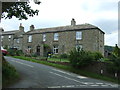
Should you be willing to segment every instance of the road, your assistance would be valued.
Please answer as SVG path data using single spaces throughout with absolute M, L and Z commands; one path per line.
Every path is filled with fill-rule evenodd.
M 8 88 L 119 88 L 118 87 L 118 85 L 116 84 L 104 81 L 90 78 L 78 75 L 73 73 L 58 69 L 54 68 L 55 67 L 48 66 L 41 64 L 31 62 L 18 59 L 10 57 L 8 57 L 6 56 L 5 58 L 8 62 L 14 66 L 20 75 L 21 79 L 18 82 Z M 110 89 L 112 90 L 114 89 Z

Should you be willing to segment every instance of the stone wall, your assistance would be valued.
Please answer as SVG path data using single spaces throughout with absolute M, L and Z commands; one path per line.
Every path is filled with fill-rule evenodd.
M 87 70 L 86 71 L 92 72 L 103 75 L 110 77 L 115 77 L 115 73 L 112 73 L 108 72 L 107 67 L 108 63 L 100 62 L 95 62 L 90 65 L 84 68 L 80 68 L 83 70 Z M 117 75 L 120 79 L 120 73 L 119 73 Z

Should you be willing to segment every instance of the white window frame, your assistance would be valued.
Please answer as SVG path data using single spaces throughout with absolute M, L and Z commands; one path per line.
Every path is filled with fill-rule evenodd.
M 10 35 L 8 37 L 10 40 L 12 36 Z
M 58 54 L 59 47 L 56 45 L 57 46 L 53 46 L 53 52 L 54 54 Z
M 28 42 L 32 42 L 32 35 L 29 35 L 28 38 Z
M 15 42 L 20 43 L 20 40 L 18 39 L 15 40 L 17 41 Z
M 1 36 L 1 41 L 3 41 L 4 36 Z
M 82 32 L 81 31 L 77 31 L 76 34 L 76 40 L 81 40 L 82 38 Z
M 43 34 L 43 41 L 46 41 L 46 34 Z
M 59 39 L 59 34 L 58 33 L 54 33 L 54 41 L 58 41 Z
M 5 36 L 1 36 L 1 39 L 5 38 L 3 37 Z

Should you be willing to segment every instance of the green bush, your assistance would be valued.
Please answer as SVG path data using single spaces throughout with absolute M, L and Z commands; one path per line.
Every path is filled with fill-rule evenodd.
M 23 55 L 23 54 L 22 50 L 16 50 L 16 55 L 18 56 Z
M 107 66 L 107 70 L 111 73 L 115 73 L 116 72 L 120 73 L 120 57 L 113 56 L 108 62 L 109 64 Z
M 37 57 L 37 54 L 35 53 L 31 55 L 33 56 L 31 57 Z
M 23 54 L 22 50 L 18 50 L 14 48 L 10 49 L 8 49 L 8 55 L 13 56 L 18 56 L 23 55 Z
M 60 58 L 64 58 L 62 59 L 67 58 L 68 58 L 68 55 L 66 54 L 62 54 L 61 53 Z
M 95 61 L 97 61 L 101 59 L 102 57 L 103 59 L 103 55 L 99 52 L 93 52 L 91 53 L 93 56 Z
M 82 49 L 80 51 L 79 47 L 78 49 L 75 49 L 71 51 L 69 56 L 70 64 L 74 67 L 76 68 L 86 66 L 92 63 L 93 60 L 94 62 L 94 58 L 91 52 L 85 51 Z
M 55 58 L 59 58 L 59 55 L 56 55 L 54 54 L 50 57 Z

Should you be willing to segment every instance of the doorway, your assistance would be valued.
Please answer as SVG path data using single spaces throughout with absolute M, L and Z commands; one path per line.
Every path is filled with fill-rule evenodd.
M 40 55 L 40 46 L 37 46 L 36 51 L 36 53 L 39 57 Z

